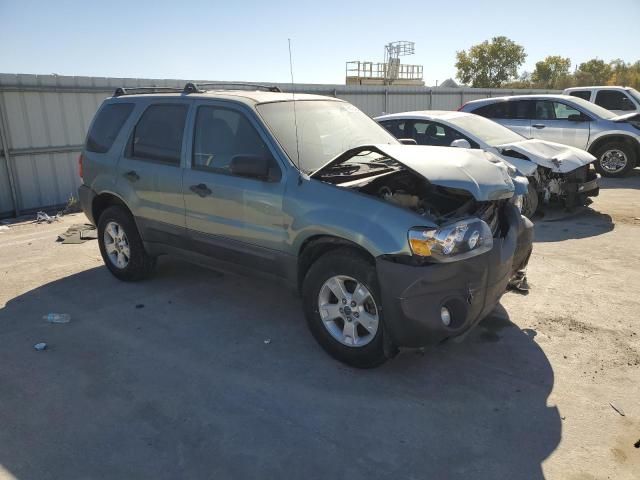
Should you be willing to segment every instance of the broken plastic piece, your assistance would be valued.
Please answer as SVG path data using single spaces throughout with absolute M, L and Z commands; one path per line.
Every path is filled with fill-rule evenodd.
M 271 343 L 271 339 L 269 338 L 268 338 L 264 340 L 264 344 L 269 344 Z
M 59 221 L 60 217 L 62 216 L 61 212 L 52 217 L 45 212 L 41 211 L 40 210 L 37 214 L 36 219 L 36 223 L 40 223 L 44 222 L 51 223 L 54 221 Z
M 50 313 L 48 314 L 43 316 L 43 319 L 50 323 L 56 323 L 58 324 L 69 323 L 71 319 L 70 315 L 65 313 L 61 314 L 57 313 Z
M 46 349 L 47 348 L 47 344 L 43 342 L 41 342 L 34 345 L 34 349 L 37 351 L 42 351 Z

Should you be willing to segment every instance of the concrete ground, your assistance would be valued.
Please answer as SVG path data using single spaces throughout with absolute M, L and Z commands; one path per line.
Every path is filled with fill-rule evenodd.
M 163 258 L 155 278 L 135 285 L 118 282 L 103 266 L 95 240 L 77 246 L 56 243 L 54 238 L 71 224 L 85 221 L 80 213 L 51 224 L 15 224 L 0 232 L 0 479 L 185 478 L 512 479 L 640 479 L 640 449 L 633 446 L 640 438 L 640 339 L 638 334 L 640 242 L 640 173 L 630 178 L 603 182 L 604 187 L 591 208 L 570 215 L 556 210 L 536 220 L 537 239 L 529 271 L 532 290 L 528 297 L 508 292 L 494 313 L 460 343 L 450 342 L 424 352 L 404 353 L 376 370 L 358 371 L 335 362 L 320 349 L 306 329 L 298 299 L 263 281 L 231 276 Z M 41 318 L 48 312 L 70 313 L 71 323 L 53 326 Z M 50 348 L 39 353 L 32 348 L 36 342 L 47 342 Z

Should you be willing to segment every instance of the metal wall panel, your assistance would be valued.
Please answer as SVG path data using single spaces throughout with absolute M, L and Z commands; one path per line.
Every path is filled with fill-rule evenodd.
M 183 87 L 186 80 L 57 76 L 51 75 L 0 74 L 0 125 L 6 133 L 7 145 L 3 147 L 0 140 L 0 150 L 5 147 L 10 157 L 11 169 L 7 168 L 6 158 L 0 154 L 0 217 L 10 216 L 17 210 L 23 212 L 64 204 L 76 191 L 80 181 L 77 174 L 77 156 L 92 118 L 103 99 L 111 95 L 118 86 L 130 87 L 147 85 Z M 449 89 L 418 87 L 304 84 L 276 84 L 286 91 L 304 92 L 338 97 L 355 105 L 369 116 L 413 110 L 442 109 L 456 110 L 463 102 L 484 97 L 534 92 L 528 91 L 474 89 Z M 11 181 L 15 187 L 16 205 L 13 200 Z

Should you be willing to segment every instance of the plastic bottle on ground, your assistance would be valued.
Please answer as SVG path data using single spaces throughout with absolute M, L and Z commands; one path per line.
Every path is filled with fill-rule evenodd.
M 50 313 L 48 314 L 43 316 L 43 319 L 50 323 L 69 323 L 71 319 L 70 315 L 65 313 L 64 314 L 56 313 Z

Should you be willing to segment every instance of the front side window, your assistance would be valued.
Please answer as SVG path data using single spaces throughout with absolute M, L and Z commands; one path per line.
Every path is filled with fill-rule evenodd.
M 590 100 L 591 95 L 591 91 L 587 90 L 581 90 L 577 91 L 572 91 L 568 94 L 571 96 L 577 97 L 586 100 Z
M 86 148 L 90 152 L 105 153 L 110 149 L 114 142 L 123 125 L 133 110 L 134 105 L 130 103 L 115 103 L 105 105 L 98 114 L 87 137 Z
M 184 129 L 188 106 L 183 104 L 163 104 L 150 106 L 146 109 L 134 130 L 130 147 L 130 156 L 134 158 L 150 160 L 179 165 L 181 153 Z
M 624 111 L 635 110 L 635 107 L 625 93 L 617 90 L 601 90 L 596 93 L 595 103 L 604 108 L 610 110 L 622 110 Z
M 570 116 L 577 117 L 581 117 L 583 116 L 580 111 L 570 106 L 563 103 L 558 102 L 554 102 L 554 112 L 556 120 L 567 120 Z
M 435 122 L 419 121 L 415 121 L 413 125 L 413 135 L 410 137 L 415 139 L 418 145 L 445 146 L 450 146 L 453 141 L 459 139 L 467 139 L 472 145 L 476 142 L 472 142 L 455 130 L 447 126 Z
M 273 158 L 268 148 L 256 130 L 244 114 L 234 110 L 220 107 L 208 106 L 202 106 L 198 108 L 196 118 L 193 145 L 192 168 L 212 171 L 220 173 L 231 174 L 231 163 L 234 157 L 243 156 L 256 156 L 268 159 L 271 169 L 278 169 L 277 163 Z

